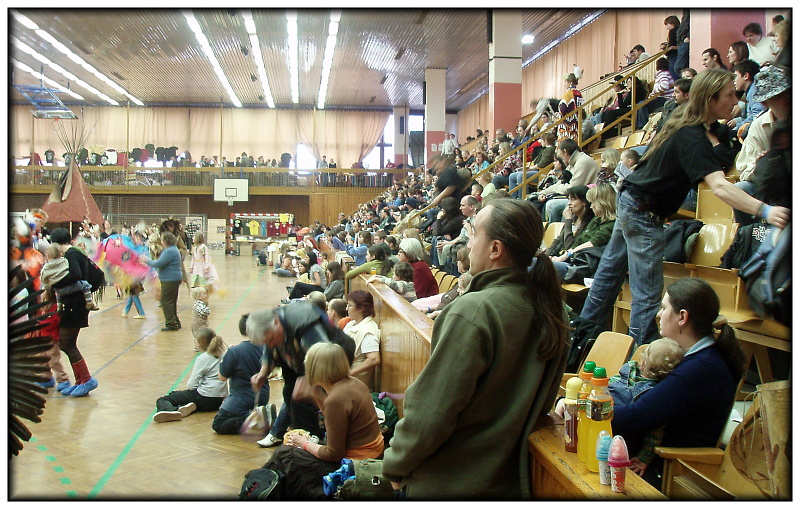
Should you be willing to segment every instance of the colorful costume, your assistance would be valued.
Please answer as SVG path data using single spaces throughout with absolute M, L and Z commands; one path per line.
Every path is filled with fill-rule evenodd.
M 191 286 L 215 287 L 219 279 L 216 269 L 212 262 L 206 244 L 201 244 L 193 248 L 192 262 L 191 267 Z
M 559 118 L 562 118 L 579 108 L 583 105 L 583 98 L 581 92 L 576 88 L 569 88 L 559 102 L 558 107 Z M 558 127 L 558 139 L 568 138 L 578 140 L 578 132 L 579 126 L 577 113 L 564 120 Z

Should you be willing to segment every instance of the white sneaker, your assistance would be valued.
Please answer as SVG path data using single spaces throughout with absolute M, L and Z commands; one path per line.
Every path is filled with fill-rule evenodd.
M 137 315 L 132 318 L 136 319 L 145 319 L 145 315 Z
M 197 410 L 197 406 L 195 402 L 190 402 L 186 404 L 178 407 L 178 412 L 183 416 L 181 417 L 186 417 L 191 414 Z
M 127 318 L 128 314 L 128 312 L 124 311 L 121 313 L 121 317 L 123 318 Z
M 256 442 L 259 446 L 265 448 L 272 447 L 281 443 L 282 443 L 282 439 L 277 438 L 272 435 L 268 433 L 265 438 Z
M 183 417 L 182 413 L 178 411 L 161 411 L 154 414 L 153 418 L 153 422 L 160 423 L 181 420 Z

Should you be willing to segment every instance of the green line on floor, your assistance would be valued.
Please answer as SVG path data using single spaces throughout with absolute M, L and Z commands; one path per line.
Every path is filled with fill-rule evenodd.
M 121 452 L 109 468 L 103 475 L 88 495 L 88 499 L 96 498 L 111 478 L 117 469 L 130 452 L 135 444 L 141 436 L 152 423 L 152 419 L 155 412 L 154 410 L 147 418 Z M 232 315 L 240 306 L 252 290 L 255 280 L 251 280 L 250 286 L 246 289 L 233 307 L 229 311 L 222 321 L 222 326 L 226 325 L 230 319 Z M 172 392 L 190 371 L 199 352 L 192 359 L 167 392 Z
M 69 485 L 73 482 L 67 477 L 66 476 L 59 478 L 60 485 Z M 46 461 L 51 462 L 56 462 L 56 457 L 52 455 L 46 455 L 45 457 Z M 53 470 L 58 473 L 64 473 L 64 469 L 63 466 L 54 466 Z M 47 451 L 47 447 L 43 445 L 38 445 L 36 449 L 43 452 Z M 71 490 L 65 493 L 69 496 L 77 496 L 76 492 Z M 30 443 L 37 443 L 38 439 L 35 437 L 31 437 L 29 440 Z

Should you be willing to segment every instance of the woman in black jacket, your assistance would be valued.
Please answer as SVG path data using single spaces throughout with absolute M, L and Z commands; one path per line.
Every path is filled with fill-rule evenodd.
M 88 311 L 82 291 L 62 296 L 63 309 L 60 311 L 59 340 L 60 349 L 67 354 L 72 367 L 75 378 L 75 385 L 69 385 L 67 381 L 64 386 L 59 388 L 61 393 L 68 396 L 78 397 L 85 396 L 99 385 L 91 375 L 83 357 L 77 346 L 77 339 L 81 328 L 88 327 Z M 89 279 L 89 261 L 85 254 L 70 244 L 72 239 L 68 231 L 64 228 L 58 228 L 51 233 L 51 242 L 58 245 L 62 250 L 69 265 L 69 271 L 66 277 L 54 284 L 55 288 L 66 287 L 79 281 Z

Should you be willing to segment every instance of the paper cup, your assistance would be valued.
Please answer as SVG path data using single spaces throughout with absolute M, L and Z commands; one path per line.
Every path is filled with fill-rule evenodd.
M 612 466 L 610 469 L 611 479 L 611 483 L 612 491 L 616 493 L 624 493 L 625 483 L 626 467 L 616 467 Z
M 600 483 L 604 485 L 611 485 L 611 473 L 609 465 L 607 461 L 599 460 L 599 471 Z

